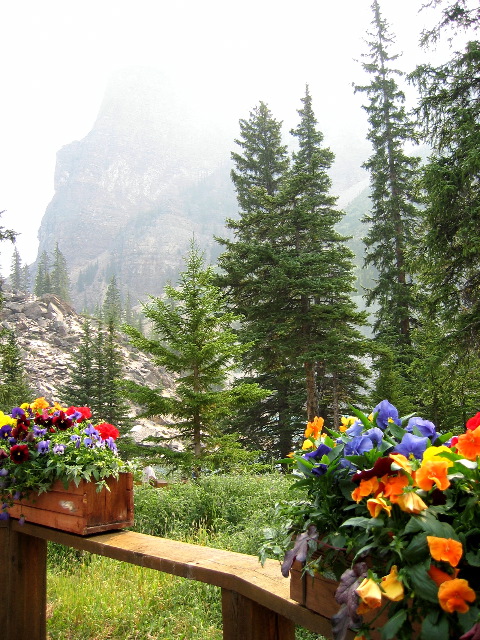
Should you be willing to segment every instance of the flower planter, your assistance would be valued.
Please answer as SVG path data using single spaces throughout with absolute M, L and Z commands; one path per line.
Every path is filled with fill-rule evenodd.
M 329 619 L 330 619 L 337 613 L 340 608 L 335 599 L 335 593 L 338 586 L 338 582 L 318 574 L 312 577 L 311 575 L 302 573 L 303 567 L 302 563 L 295 561 L 290 571 L 290 595 L 291 599 L 311 610 Z M 382 613 L 372 625 L 375 628 L 380 629 L 388 620 L 386 613 Z M 363 616 L 366 623 L 372 620 L 377 616 L 378 612 L 374 610 L 370 613 Z M 371 640 L 381 640 L 381 636 L 379 631 L 371 631 Z
M 131 473 L 120 473 L 118 480 L 112 477 L 107 479 L 107 484 L 111 491 L 104 488 L 98 493 L 96 483 L 82 480 L 77 487 L 72 481 L 66 490 L 63 483 L 58 481 L 53 485 L 51 490 L 25 500 L 16 501 L 8 510 L 11 517 L 16 518 L 25 517 L 26 522 L 46 526 L 81 535 L 88 535 L 100 532 L 124 528 L 133 525 L 133 477 Z

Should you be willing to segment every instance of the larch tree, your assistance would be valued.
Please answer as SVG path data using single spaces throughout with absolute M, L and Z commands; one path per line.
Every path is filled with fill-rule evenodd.
M 368 136 L 374 151 L 364 166 L 370 173 L 371 195 L 371 210 L 363 219 L 369 226 L 364 241 L 366 245 L 365 266 L 373 265 L 377 270 L 376 283 L 366 294 L 367 305 L 375 304 L 374 319 L 374 335 L 381 345 L 381 351 L 386 345 L 392 352 L 393 361 L 401 377 L 408 380 L 408 370 L 412 357 L 412 322 L 415 318 L 416 306 L 412 272 L 407 260 L 407 254 L 414 241 L 418 223 L 418 211 L 415 184 L 420 160 L 405 153 L 406 144 L 415 140 L 414 126 L 405 109 L 405 97 L 395 78 L 404 75 L 392 65 L 399 56 L 389 54 L 389 48 L 394 42 L 387 23 L 382 17 L 378 1 L 372 3 L 373 18 L 368 51 L 363 67 L 372 78 L 369 84 L 355 87 L 355 91 L 366 93 L 369 102 L 364 105 L 370 126 Z

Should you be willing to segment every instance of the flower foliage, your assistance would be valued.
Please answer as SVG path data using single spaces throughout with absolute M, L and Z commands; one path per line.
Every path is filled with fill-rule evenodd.
M 0 413 L 0 498 L 1 502 L 0 519 L 8 518 L 8 507 L 16 500 L 28 497 L 33 493 L 38 494 L 49 490 L 55 481 L 60 480 L 67 486 L 72 481 L 78 485 L 82 479 L 96 482 L 99 490 L 106 485 L 106 477 L 117 477 L 120 472 L 129 470 L 129 465 L 119 458 L 115 441 L 119 434 L 117 428 L 107 423 L 94 424 L 91 420 L 91 410 L 87 407 L 62 407 L 56 403 L 52 406 L 43 398 L 37 398 L 34 402 L 15 407 L 10 414 Z
M 370 638 L 372 621 L 381 615 L 382 640 L 408 640 L 421 635 L 422 640 L 443 640 L 475 637 L 480 627 L 479 597 L 480 593 L 480 489 L 478 463 L 480 452 L 480 413 L 468 421 L 465 434 L 453 438 L 451 434 L 438 434 L 434 424 L 417 416 L 399 417 L 397 409 L 384 399 L 368 416 L 353 408 L 354 417 L 343 418 L 338 432 L 325 429 L 321 420 L 307 426 L 303 446 L 284 460 L 298 477 L 293 490 L 305 489 L 307 497 L 284 503 L 278 507 L 283 520 L 283 548 L 285 552 L 282 572 L 287 577 L 294 559 L 303 561 L 305 572 L 334 574 L 340 582 L 336 598 L 341 607 L 332 620 L 334 640 L 343 640 L 349 626 L 357 630 L 357 637 Z

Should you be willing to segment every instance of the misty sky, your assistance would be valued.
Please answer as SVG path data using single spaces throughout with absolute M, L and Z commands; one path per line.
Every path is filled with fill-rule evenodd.
M 351 83 L 363 81 L 359 58 L 365 50 L 364 38 L 371 21 L 370 0 L 297 0 L 291 3 L 280 0 L 169 0 L 27 0 L 3 3 L 0 40 L 2 70 L 0 196 L 1 225 L 22 233 L 16 242 L 24 263 L 34 261 L 37 251 L 36 235 L 45 209 L 53 195 L 55 154 L 62 146 L 85 136 L 93 125 L 111 71 L 135 65 L 155 66 L 168 74 L 179 87 L 195 88 L 204 103 L 213 102 L 229 126 L 248 114 L 261 99 L 268 103 L 275 116 L 293 127 L 305 86 L 309 82 L 319 126 L 330 145 L 340 133 L 364 137 L 366 126 L 361 104 L 364 96 L 354 96 Z M 383 13 L 397 37 L 396 51 L 404 54 L 397 66 L 407 72 L 428 55 L 418 49 L 417 42 L 423 26 L 433 24 L 432 12 L 418 13 L 423 0 L 380 0 Z M 11 247 L 2 242 L 0 264 L 4 276 L 10 272 Z

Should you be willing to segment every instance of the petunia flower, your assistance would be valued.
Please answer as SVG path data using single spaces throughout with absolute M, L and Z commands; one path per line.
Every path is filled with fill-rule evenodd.
M 394 453 L 399 453 L 403 455 L 407 458 L 411 455 L 418 459 L 421 459 L 427 446 L 428 438 L 426 437 L 419 437 L 407 432 L 404 435 L 400 443 L 394 448 Z
M 461 543 L 450 538 L 446 538 L 431 536 L 427 536 L 427 541 L 431 555 L 434 560 L 448 562 L 453 567 L 457 566 L 463 554 L 463 548 Z
M 447 476 L 448 470 L 452 463 L 448 460 L 444 459 L 428 459 L 423 461 L 420 467 L 415 473 L 415 482 L 418 487 L 426 491 L 430 491 L 434 485 L 439 489 L 443 491 L 447 489 L 450 485 L 450 481 Z
M 401 601 L 404 597 L 404 589 L 403 584 L 398 578 L 398 573 L 397 566 L 393 565 L 388 576 L 383 577 L 380 583 L 380 587 L 384 593 L 387 598 L 392 601 Z
M 373 609 L 381 607 L 382 594 L 381 590 L 379 586 L 373 579 L 369 578 L 365 578 L 360 585 L 356 590 L 357 595 L 359 596 L 361 600 L 369 609 Z
M 469 585 L 467 580 L 457 578 L 452 580 L 443 582 L 439 587 L 438 597 L 441 608 L 448 613 L 455 613 L 453 612 L 466 613 L 469 609 L 467 602 L 473 603 L 476 598 L 476 593 Z
M 428 506 L 417 493 L 413 491 L 409 491 L 400 495 L 396 499 L 396 503 L 403 512 L 414 514 L 418 514 L 427 509 L 428 509 Z
M 465 433 L 459 436 L 456 445 L 458 453 L 468 460 L 475 460 L 480 454 L 480 427 L 478 427 L 474 430 L 469 430 Z
M 386 400 L 382 400 L 373 410 L 373 414 L 377 413 L 376 422 L 378 427 L 385 429 L 390 421 L 398 425 L 402 424 L 401 422 L 398 411 L 391 403 Z

